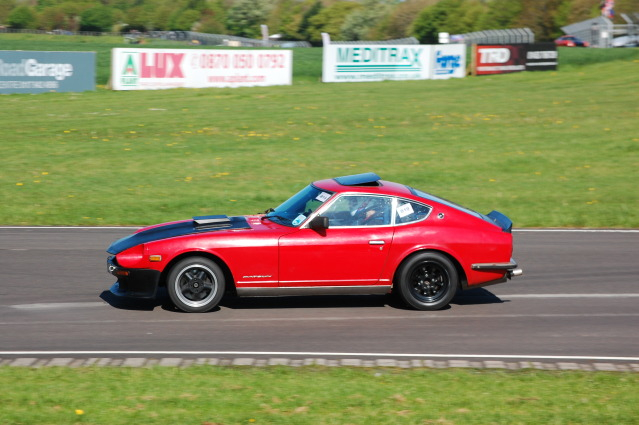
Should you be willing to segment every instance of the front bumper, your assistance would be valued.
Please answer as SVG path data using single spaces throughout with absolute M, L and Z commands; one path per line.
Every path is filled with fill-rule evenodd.
M 121 296 L 139 298 L 155 298 L 159 284 L 161 272 L 149 269 L 134 269 L 124 268 L 118 265 L 115 256 L 107 258 L 107 269 L 109 273 L 117 277 L 118 281 L 112 286 L 110 290 L 114 295 Z

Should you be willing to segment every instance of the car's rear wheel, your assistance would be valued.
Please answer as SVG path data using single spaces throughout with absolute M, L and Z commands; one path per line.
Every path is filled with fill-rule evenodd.
M 459 285 L 458 273 L 453 263 L 445 255 L 434 252 L 428 252 L 415 255 L 406 261 L 399 270 L 397 284 L 400 297 L 410 306 L 419 310 L 438 310 L 449 304 L 456 292 Z
M 170 298 L 177 308 L 186 312 L 204 312 L 209 311 L 215 307 L 219 302 L 224 294 L 225 284 L 225 280 L 224 275 L 220 267 L 211 260 L 201 257 L 192 257 L 181 260 L 172 267 L 167 278 L 167 287 Z

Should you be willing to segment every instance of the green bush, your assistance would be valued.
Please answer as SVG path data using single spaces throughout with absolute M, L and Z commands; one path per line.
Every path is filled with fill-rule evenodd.
M 113 10 L 105 6 L 99 5 L 86 10 L 81 15 L 81 25 L 80 27 L 81 31 L 104 32 L 109 32 L 114 23 Z
M 24 29 L 33 28 L 37 22 L 37 18 L 35 14 L 31 8 L 26 6 L 21 6 L 12 10 L 7 19 L 7 22 L 11 28 L 16 29 Z

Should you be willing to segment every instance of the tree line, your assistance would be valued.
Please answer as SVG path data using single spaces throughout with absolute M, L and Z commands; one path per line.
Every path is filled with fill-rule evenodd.
M 598 16 L 602 3 L 598 0 L 169 0 L 0 0 L 0 25 L 16 29 L 111 32 L 150 31 L 191 31 L 261 38 L 260 25 L 267 24 L 271 34 L 280 34 L 284 40 L 304 40 L 320 46 L 322 32 L 328 32 L 333 40 L 380 40 L 415 37 L 423 43 L 437 43 L 439 32 L 458 34 L 484 30 L 527 27 L 531 29 L 539 41 L 551 40 L 563 34 L 560 28 L 565 25 Z M 639 12 L 639 0 L 616 0 L 615 9 L 619 12 Z

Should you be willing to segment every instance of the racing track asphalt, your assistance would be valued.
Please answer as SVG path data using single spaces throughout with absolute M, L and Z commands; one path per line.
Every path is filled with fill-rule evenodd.
M 526 274 L 507 283 L 459 294 L 447 309 L 434 312 L 412 311 L 385 296 L 343 296 L 225 299 L 217 310 L 204 314 L 185 314 L 172 310 L 165 295 L 153 302 L 119 300 L 107 291 L 114 281 L 106 271 L 106 247 L 114 240 L 132 232 L 132 228 L 36 228 L 0 227 L 0 359 L 105 358 L 217 358 L 236 363 L 248 358 L 342 359 L 426 361 L 443 360 L 450 362 L 472 361 L 563 362 L 621 364 L 639 366 L 639 231 L 515 230 L 515 257 Z

